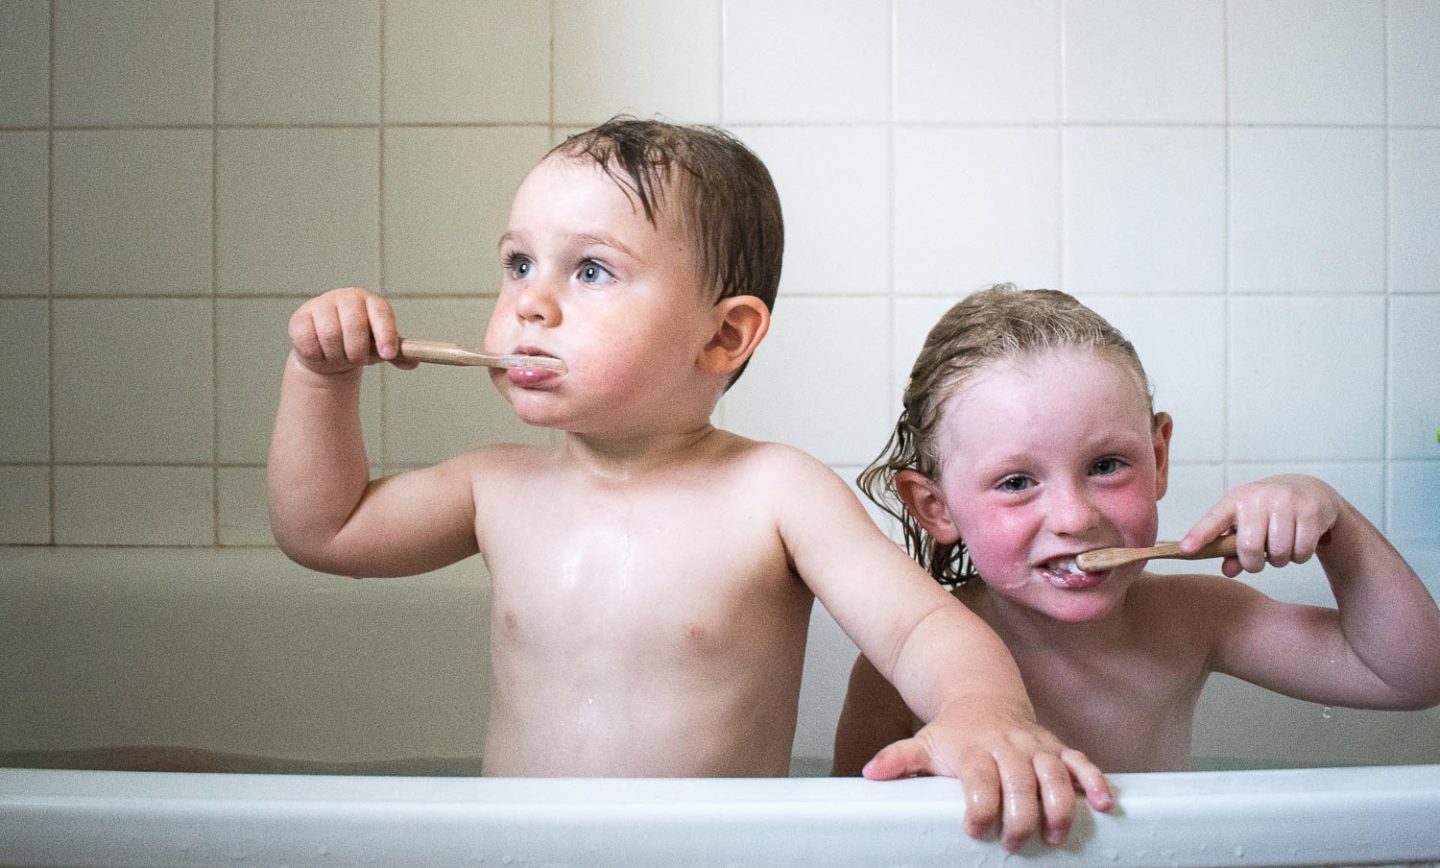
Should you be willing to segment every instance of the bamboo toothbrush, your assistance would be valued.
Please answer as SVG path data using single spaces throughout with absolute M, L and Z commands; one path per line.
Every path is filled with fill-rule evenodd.
M 402 338 L 400 342 L 400 356 L 414 361 L 457 366 L 483 366 L 495 368 L 534 368 L 563 373 L 567 370 L 562 361 L 553 357 L 520 355 L 499 355 L 480 352 L 456 344 L 438 341 Z
M 1137 548 L 1106 548 L 1093 550 L 1079 554 L 1075 557 L 1076 567 L 1085 572 L 1097 572 L 1115 568 L 1136 561 L 1159 558 L 1192 560 L 1235 556 L 1237 549 L 1236 539 L 1232 533 L 1218 538 L 1192 553 L 1181 553 L 1178 542 L 1163 542 L 1151 547 Z

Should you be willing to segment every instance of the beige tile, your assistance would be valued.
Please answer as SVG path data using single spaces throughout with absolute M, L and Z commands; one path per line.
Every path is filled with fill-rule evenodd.
M 404 3 L 384 3 L 384 111 L 386 123 L 548 123 L 550 112 L 550 70 L 548 50 L 536 50 L 550 44 L 549 5 L 535 0 L 494 0 L 480 4 L 469 0 L 410 0 Z
M 482 129 L 388 129 L 384 136 L 384 284 L 387 293 L 450 293 L 497 292 L 500 271 L 496 245 L 508 221 L 510 203 L 519 184 L 549 148 L 547 131 L 542 128 L 490 128 Z
M 55 468 L 55 540 L 58 545 L 107 545 L 208 546 L 214 543 L 214 491 L 212 470 L 205 467 L 159 467 L 63 466 Z
M 724 117 L 727 123 L 798 122 L 872 122 L 889 120 L 891 109 L 891 67 L 892 12 L 889 0 L 852 0 L 840 12 L 823 0 L 791 0 L 782 4 L 769 0 L 726 0 L 723 58 Z
M 1389 458 L 1440 460 L 1440 353 L 1436 352 L 1437 337 L 1440 333 L 1440 295 L 1393 297 L 1389 303 L 1387 353 L 1389 362 L 1388 383 L 1391 398 L 1387 402 L 1388 422 L 1387 426 L 1388 454 Z
M 46 132 L 11 132 L 0 134 L 0 190 L 6 191 L 0 197 L 0 262 L 0 295 L 48 295 L 48 235 L 47 224 L 49 188 L 48 175 L 49 149 Z
M 36 299 L 0 299 L 0 461 L 15 462 L 48 461 L 50 456 L 49 343 L 49 322 L 48 301 Z
M 492 386 L 487 369 L 424 365 L 413 371 L 385 370 L 385 463 L 388 468 L 398 464 L 424 464 L 437 462 L 484 443 L 501 442 L 548 443 L 548 432 L 520 423 L 509 405 Z M 477 298 L 469 301 L 398 299 L 395 304 L 402 334 L 480 347 L 493 304 L 492 300 Z
M 291 299 L 222 299 L 217 302 L 217 388 L 216 414 L 220 463 L 265 463 L 278 400 L 281 377 L 290 347 L 287 331 L 288 320 L 301 303 Z M 381 378 L 378 367 L 372 367 L 362 380 L 361 395 L 362 430 L 371 455 L 379 456 Z
M 55 301 L 55 458 L 60 461 L 93 462 L 208 462 L 212 460 L 214 407 L 211 302 L 207 300 L 95 300 L 65 299 Z
M 220 0 L 218 11 L 218 118 L 223 123 L 375 123 L 379 121 L 379 4 L 372 0 L 330 0 L 326 2 L 293 3 L 288 0 Z
M 0 466 L 0 544 L 36 545 L 50 543 L 50 468 L 42 466 Z
M 673 121 L 714 123 L 720 119 L 720 0 L 669 4 L 663 0 L 616 0 L 602 4 L 583 0 L 559 0 L 554 5 L 555 121 L 564 124 L 596 124 L 620 112 L 643 117 L 661 116 Z M 645 50 L 609 50 L 609 46 L 643 45 Z
M 789 443 L 832 465 L 864 465 L 877 453 L 885 441 L 890 423 L 887 370 L 871 361 L 883 339 L 883 326 L 890 318 L 888 299 L 794 298 L 779 307 L 770 332 L 746 372 L 726 396 L 725 427 L 747 437 Z
M 776 127 L 739 127 L 734 130 L 760 157 L 769 168 L 781 198 L 785 221 L 785 249 L 781 301 L 795 294 L 886 294 L 890 287 L 890 240 L 889 131 L 883 127 Z M 837 192 L 836 178 L 844 178 L 844 194 Z M 846 255 L 843 251 L 866 251 L 864 256 Z
M 205 124 L 212 122 L 213 20 L 212 0 L 57 0 L 54 20 L 55 121 L 63 125 Z
M 308 297 L 338 286 L 375 286 L 379 275 L 379 138 L 376 130 L 328 129 L 250 130 L 221 130 L 218 154 L 217 291 L 221 293 L 284 294 Z
M 0 4 L 0 80 L 6 83 L 0 90 L 0 126 L 45 126 L 49 120 L 50 64 L 50 0 L 9 0 Z
M 130 131 L 60 132 L 54 135 L 54 282 L 56 294 L 140 293 L 150 295 L 209 293 L 211 285 L 211 132 L 194 130 L 134 130 Z
M 269 526 L 266 496 L 266 468 L 232 467 L 220 469 L 218 473 L 218 543 L 223 546 L 275 546 Z

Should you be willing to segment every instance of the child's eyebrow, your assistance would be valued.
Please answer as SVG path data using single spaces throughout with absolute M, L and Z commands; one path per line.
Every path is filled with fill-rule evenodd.
M 619 251 L 627 256 L 634 258 L 639 258 L 633 251 L 618 239 L 613 236 L 599 233 L 582 233 L 575 236 L 575 240 L 583 246 L 594 245 L 608 247 Z

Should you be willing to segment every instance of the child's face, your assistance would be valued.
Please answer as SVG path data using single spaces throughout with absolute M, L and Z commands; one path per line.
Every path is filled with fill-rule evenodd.
M 981 369 L 944 408 L 939 439 L 941 464 L 940 479 L 930 490 L 940 503 L 931 503 L 942 533 L 961 538 L 986 586 L 1000 597 L 1064 622 L 1090 620 L 1111 612 L 1142 568 L 1137 565 L 1092 575 L 1076 572 L 1074 555 L 1098 547 L 1152 545 L 1157 534 L 1157 501 L 1165 492 L 1170 421 L 1164 414 L 1156 427 L 1134 372 L 1091 350 L 1065 349 L 994 363 Z
M 561 358 L 568 371 L 558 376 L 531 370 L 492 371 L 492 379 L 526 423 L 574 431 L 609 432 L 638 425 L 653 427 L 695 371 L 695 355 L 713 327 L 712 304 L 703 296 L 692 254 L 693 242 L 663 208 L 653 226 L 610 177 L 595 165 L 552 155 L 533 169 L 516 194 L 500 251 L 505 270 L 501 291 L 487 330 L 485 347 L 492 352 L 540 353 Z

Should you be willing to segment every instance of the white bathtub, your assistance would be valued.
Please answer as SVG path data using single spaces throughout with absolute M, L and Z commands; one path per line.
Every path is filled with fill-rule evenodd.
M 975 866 L 1004 864 L 1207 865 L 1424 864 L 1440 860 L 1440 766 L 1115 775 L 1121 807 L 1113 816 L 1082 812 L 1069 844 L 1055 851 L 1032 843 L 1021 858 L 1009 857 L 997 843 L 971 841 L 960 828 L 963 802 L 957 782 L 931 778 L 882 783 L 851 779 L 708 780 L 395 778 L 22 770 L 0 769 L 0 864 L 19 866 L 226 865 L 747 866 Z
M 477 561 L 415 579 L 357 582 L 305 572 L 274 550 L 0 548 L 0 763 L 26 767 L 0 772 L 0 864 L 54 864 L 434 864 L 564 864 L 999 864 L 1003 850 L 962 836 L 958 785 L 941 779 L 875 784 L 856 780 L 716 781 L 499 781 L 418 775 L 466 774 L 477 769 L 484 731 L 487 586 Z M 1329 711 L 1216 678 L 1219 702 L 1204 702 L 1197 718 L 1197 757 L 1206 765 L 1350 766 L 1336 769 L 1118 776 L 1124 813 L 1085 820 L 1066 850 L 1033 850 L 1026 858 L 1118 864 L 1397 863 L 1440 859 L 1440 714 Z M 794 769 L 820 774 L 853 649 L 826 618 L 817 618 L 811 634 Z M 111 767 L 238 771 L 347 772 L 348 776 L 68 771 Z

